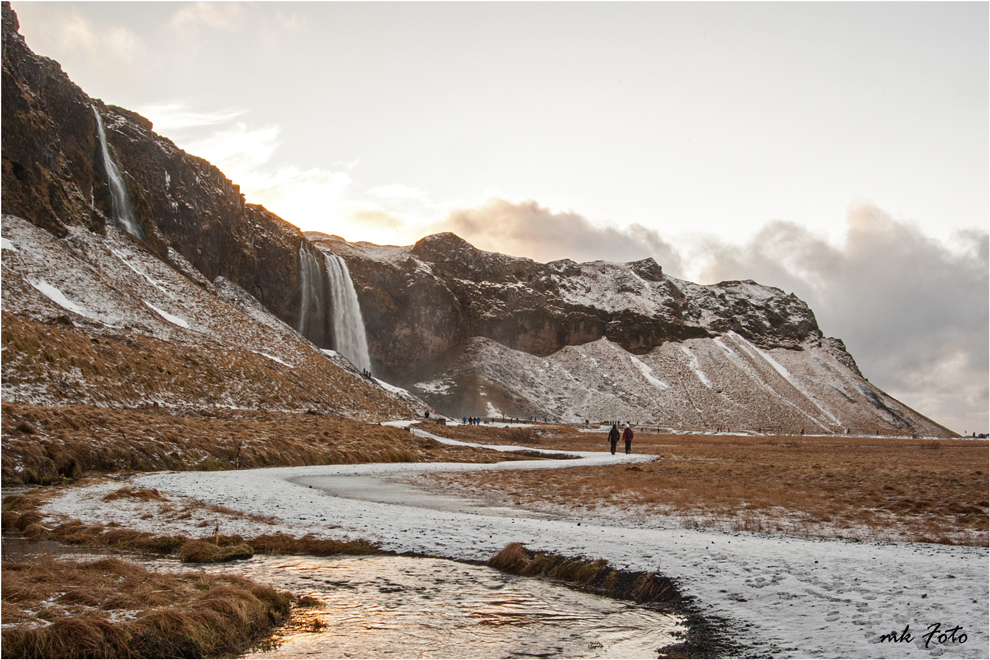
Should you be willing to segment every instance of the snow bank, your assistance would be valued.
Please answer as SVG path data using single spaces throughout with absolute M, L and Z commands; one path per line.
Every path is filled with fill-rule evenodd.
M 249 535 L 274 531 L 330 537 L 364 537 L 380 542 L 385 549 L 476 561 L 485 560 L 513 540 L 535 549 L 607 560 L 629 570 L 659 571 L 677 580 L 683 592 L 694 597 L 704 613 L 729 620 L 734 638 L 748 646 L 747 655 L 782 657 L 987 657 L 988 557 L 986 548 L 794 538 L 683 529 L 660 516 L 632 524 L 605 512 L 580 516 L 534 511 L 412 489 L 402 478 L 441 471 L 543 469 L 549 473 L 566 465 L 612 464 L 653 458 L 592 452 L 575 461 L 513 461 L 497 464 L 388 464 L 320 466 L 220 472 L 157 473 L 133 477 L 125 484 L 158 489 L 172 498 L 189 498 L 275 518 L 275 525 L 263 525 L 244 519 L 223 522 L 225 532 Z M 102 502 L 105 493 L 124 484 L 118 482 L 74 489 L 47 505 L 46 512 L 106 523 L 114 521 L 160 533 L 203 535 L 198 520 L 168 522 L 138 515 L 149 503 Z M 964 643 L 925 645 L 922 635 L 934 623 L 967 634 Z M 910 627 L 912 642 L 880 642 L 882 635 Z

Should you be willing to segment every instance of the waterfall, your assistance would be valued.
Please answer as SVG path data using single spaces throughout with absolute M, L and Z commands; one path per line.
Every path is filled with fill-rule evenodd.
M 327 345 L 325 338 L 326 333 L 325 312 L 325 283 L 324 274 L 316 255 L 308 248 L 305 242 L 301 242 L 298 250 L 299 262 L 300 288 L 300 312 L 297 331 L 319 346 Z
M 145 236 L 142 228 L 135 218 L 130 202 L 127 188 L 121 172 L 117 166 L 110 153 L 101 116 L 96 107 L 92 106 L 93 111 L 97 121 L 99 138 L 105 170 L 107 174 L 111 200 L 111 209 L 115 221 L 134 237 L 144 241 Z
M 359 369 L 371 371 L 371 366 L 363 320 L 357 296 L 345 261 L 336 255 L 325 255 L 325 259 L 331 292 L 332 313 L 335 342 L 335 349 Z

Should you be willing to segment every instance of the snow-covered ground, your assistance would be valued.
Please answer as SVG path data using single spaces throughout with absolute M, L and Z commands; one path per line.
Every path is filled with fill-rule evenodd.
M 552 481 L 552 470 L 569 466 L 644 461 L 650 456 L 589 452 L 574 460 L 514 461 L 497 464 L 387 464 L 320 466 L 220 472 L 154 473 L 130 478 L 129 485 L 158 489 L 178 503 L 188 498 L 274 518 L 268 525 L 244 518 L 223 520 L 223 532 L 251 535 L 280 530 L 292 534 L 312 533 L 323 538 L 361 537 L 378 541 L 388 550 L 421 553 L 463 560 L 485 560 L 513 540 L 531 548 L 609 560 L 613 565 L 633 570 L 658 571 L 677 580 L 684 594 L 694 596 L 704 613 L 728 620 L 735 638 L 753 654 L 771 654 L 776 657 L 988 657 L 988 557 L 987 548 L 781 537 L 684 529 L 660 518 L 635 526 L 616 519 L 537 512 L 467 500 L 454 493 L 429 493 L 402 482 L 403 477 L 437 471 L 543 469 Z M 119 482 L 108 482 L 68 491 L 47 505 L 47 512 L 107 523 L 112 521 L 153 532 L 203 535 L 203 521 L 196 518 L 166 522 L 157 516 L 145 517 L 160 503 L 103 501 L 103 495 L 123 485 Z M 894 630 L 901 641 L 879 641 Z M 941 627 L 933 636 L 924 637 L 935 623 Z M 955 643 L 940 634 L 954 629 Z

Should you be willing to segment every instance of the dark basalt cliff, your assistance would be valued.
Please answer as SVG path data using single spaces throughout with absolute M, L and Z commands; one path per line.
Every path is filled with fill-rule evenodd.
M 146 237 L 144 246 L 170 264 L 170 248 L 181 254 L 211 281 L 220 275 L 237 283 L 283 320 L 296 328 L 300 317 L 300 248 L 313 252 L 298 229 L 262 207 L 246 203 L 238 188 L 209 162 L 181 151 L 169 140 L 153 133 L 151 122 L 137 114 L 90 98 L 70 81 L 57 62 L 34 54 L 19 34 L 17 18 L 8 3 L 3 3 L 2 123 L 2 213 L 20 216 L 62 238 L 70 225 L 78 225 L 102 234 L 112 218 L 108 177 L 103 164 L 94 107 L 103 118 L 109 149 L 123 174 L 136 217 Z M 324 323 L 313 323 L 308 337 L 320 346 L 330 346 Z
M 634 354 L 645 354 L 665 342 L 710 337 L 734 331 L 762 348 L 800 349 L 803 343 L 823 338 L 811 309 L 794 295 L 750 281 L 703 286 L 667 277 L 652 258 L 626 264 L 599 262 L 579 264 L 569 260 L 544 263 L 480 250 L 452 233 L 427 236 L 411 247 L 386 247 L 347 243 L 340 238 L 309 231 L 305 236 L 323 250 L 346 258 L 360 299 L 372 357 L 379 374 L 403 385 L 428 376 L 456 357 L 467 341 L 480 336 L 534 356 L 548 356 L 564 348 L 606 338 Z

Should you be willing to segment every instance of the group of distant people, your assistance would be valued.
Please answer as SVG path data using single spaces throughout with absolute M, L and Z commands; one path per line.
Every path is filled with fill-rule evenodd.
M 608 435 L 608 439 L 612 456 L 616 454 L 617 444 L 620 438 L 624 441 L 625 449 L 625 454 L 631 454 L 631 447 L 634 433 L 629 423 L 626 423 L 624 428 L 620 433 L 617 422 L 614 421 Z
M 462 423 L 470 425 L 477 425 L 481 423 L 481 419 L 477 417 L 462 417 Z

